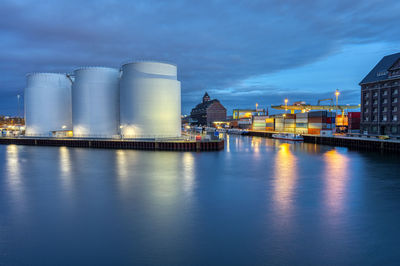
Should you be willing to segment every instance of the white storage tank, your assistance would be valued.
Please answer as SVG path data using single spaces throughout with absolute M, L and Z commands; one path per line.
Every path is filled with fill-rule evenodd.
M 135 63 L 129 63 L 122 66 L 122 74 L 120 82 L 120 111 L 121 135 L 125 138 L 156 138 L 177 137 L 181 137 L 181 87 L 180 83 L 177 79 L 177 67 L 171 64 L 156 62 L 137 62 Z
M 119 79 L 120 73 L 117 69 L 102 67 L 87 67 L 74 70 L 74 81 L 72 87 L 72 113 L 73 131 L 74 137 L 88 137 L 111 138 L 118 135 L 119 123 Z
M 50 73 L 33 73 L 27 75 L 27 85 L 24 91 L 25 118 L 26 128 L 26 135 L 31 136 L 52 136 L 52 131 L 63 131 L 72 130 L 71 96 L 71 82 L 66 74 Z

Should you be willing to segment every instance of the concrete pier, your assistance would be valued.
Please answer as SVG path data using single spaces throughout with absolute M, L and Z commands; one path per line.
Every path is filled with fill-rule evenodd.
M 375 138 L 357 137 L 335 136 L 330 137 L 315 135 L 303 135 L 304 141 L 306 143 L 320 144 L 336 146 L 347 147 L 353 149 L 375 151 L 382 151 L 387 152 L 400 153 L 400 140 L 382 140 Z M 272 138 L 272 134 L 277 133 L 275 132 L 249 131 L 248 136 L 255 136 Z
M 128 140 L 94 139 L 81 139 L 65 138 L 61 139 L 57 138 L 22 138 L 0 137 L 0 144 L 32 145 L 33 146 L 62 146 L 71 147 L 94 148 L 117 149 L 151 150 L 156 151 L 219 151 L 224 149 L 224 140 L 208 141 L 167 141 L 145 140 Z

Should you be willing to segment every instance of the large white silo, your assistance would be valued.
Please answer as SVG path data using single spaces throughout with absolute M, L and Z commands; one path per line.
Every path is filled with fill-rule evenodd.
M 119 127 L 119 81 L 120 73 L 117 69 L 102 67 L 87 67 L 78 69 L 74 71 L 74 80 L 72 88 L 72 111 L 73 131 L 74 137 L 95 137 L 110 138 L 118 135 Z
M 177 67 L 171 64 L 155 62 L 137 62 L 135 63 L 129 63 L 122 66 L 122 74 L 120 82 L 120 112 L 121 134 L 124 138 L 150 138 L 181 137 L 181 88 L 180 83 L 177 79 Z
M 51 136 L 51 131 L 72 130 L 71 96 L 71 82 L 66 74 L 50 73 L 33 73 L 27 75 L 27 85 L 24 91 L 25 119 L 26 127 L 26 135 L 31 136 Z

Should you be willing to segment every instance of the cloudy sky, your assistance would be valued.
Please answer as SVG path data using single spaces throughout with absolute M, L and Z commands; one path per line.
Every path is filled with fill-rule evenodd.
M 256 101 L 261 107 L 282 103 L 286 96 L 290 102 L 303 99 L 313 104 L 317 99 L 331 97 L 335 89 L 340 89 L 342 93 L 340 99 L 344 103 L 359 103 L 359 82 L 384 55 L 400 51 L 399 17 L 400 1 L 368 0 L 318 0 L 291 0 L 235 1 L 229 0 L 173 1 L 128 0 L 124 1 L 90 0 L 47 1 L 15 0 L 0 0 L 0 114 L 17 114 L 17 94 L 23 92 L 26 72 L 69 72 L 80 66 L 107 66 L 116 67 L 133 60 L 159 60 L 172 62 L 178 65 L 179 78 L 182 83 L 182 101 L 183 113 L 188 113 L 207 90 L 212 98 L 217 98 L 229 109 L 255 106 Z

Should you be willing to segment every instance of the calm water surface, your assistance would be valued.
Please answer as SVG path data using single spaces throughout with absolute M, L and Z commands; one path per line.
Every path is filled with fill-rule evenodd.
M 231 136 L 227 141 L 225 151 L 203 153 L 89 149 L 58 147 L 0 146 L 0 265 L 155 265 L 396 265 L 400 264 L 400 160 L 398 156 L 353 151 L 343 148 L 305 144 L 292 144 L 270 139 Z

